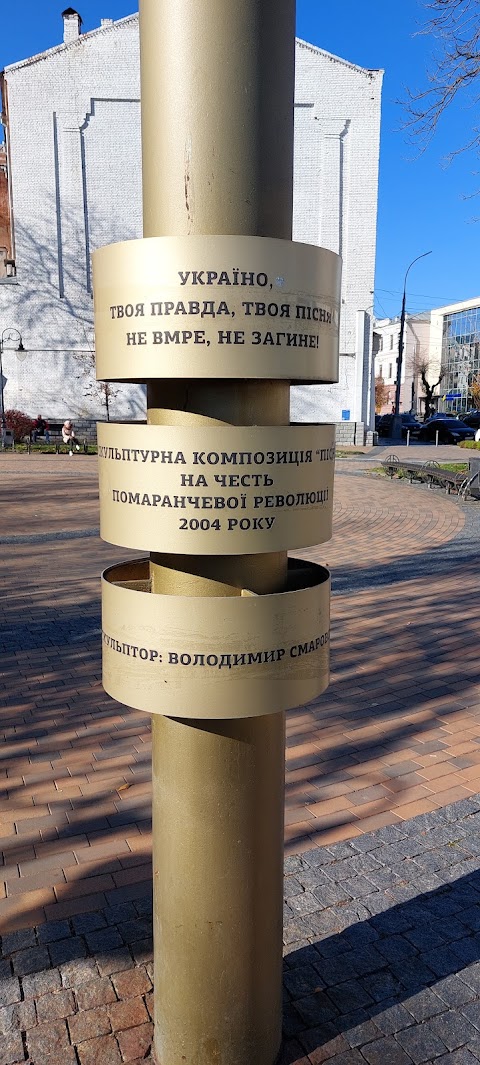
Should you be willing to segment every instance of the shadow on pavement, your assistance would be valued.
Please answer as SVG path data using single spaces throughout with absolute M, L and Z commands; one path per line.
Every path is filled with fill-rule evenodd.
M 285 960 L 284 982 L 287 996 L 284 1015 L 286 1040 L 299 1040 L 305 1053 L 310 1054 L 322 1047 L 330 1049 L 328 1055 L 315 1057 L 315 1061 L 331 1060 L 342 1050 L 394 1036 L 399 1055 L 402 1047 L 416 1061 L 430 1061 L 438 1055 L 468 1043 L 479 1052 L 480 994 L 480 874 L 475 871 L 433 891 L 418 895 L 377 915 L 342 928 L 342 906 L 332 907 L 313 915 L 313 923 L 327 928 L 340 925 L 340 930 L 288 955 Z M 289 1058 L 288 1041 L 281 1065 L 297 1060 L 294 1045 Z M 346 920 L 353 921 L 352 907 L 346 907 Z M 382 1061 L 391 1061 L 384 1044 Z M 320 883 L 315 894 L 321 899 Z

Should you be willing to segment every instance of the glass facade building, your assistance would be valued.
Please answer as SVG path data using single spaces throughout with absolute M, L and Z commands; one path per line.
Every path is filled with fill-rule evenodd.
M 473 378 L 480 374 L 480 305 L 455 312 L 445 314 L 443 321 L 442 350 L 441 362 L 442 370 L 444 375 L 439 389 L 440 393 L 439 410 L 464 413 L 473 406 L 469 391 Z

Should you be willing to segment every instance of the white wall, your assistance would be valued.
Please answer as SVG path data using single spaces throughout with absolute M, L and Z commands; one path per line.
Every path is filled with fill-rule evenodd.
M 33 415 L 40 411 L 51 418 L 104 416 L 99 391 L 85 394 L 94 375 L 83 373 L 93 347 L 93 308 L 90 271 L 90 253 L 101 244 L 141 235 L 141 195 L 139 73 L 137 17 L 128 18 L 7 69 L 9 128 L 9 155 L 17 271 L 16 284 L 1 284 L 2 323 L 19 329 L 28 355 L 21 361 L 10 349 L 3 352 L 4 396 L 5 408 L 17 406 Z M 144 413 L 143 391 L 136 386 L 122 386 L 112 404 L 112 417 L 138 417 Z
M 9 151 L 17 273 L 16 284 L 1 284 L 2 321 L 20 330 L 27 355 L 21 362 L 12 351 L 4 351 L 5 407 L 18 406 L 30 413 L 54 417 L 102 416 L 102 405 L 86 394 L 81 358 L 93 348 L 90 252 L 104 244 L 141 236 L 141 171 L 138 21 L 135 14 L 7 69 L 10 142 Z M 295 133 L 294 239 L 340 251 L 344 262 L 342 296 L 341 361 L 339 385 L 293 389 L 293 417 L 302 420 L 340 420 L 342 409 L 350 409 L 352 420 L 370 420 L 371 314 L 375 249 L 381 72 L 365 71 L 302 42 L 297 42 Z M 123 386 L 112 406 L 112 417 L 138 417 L 144 413 L 144 395 L 139 386 Z M 358 311 L 367 312 L 359 331 Z
M 344 409 L 350 410 L 351 420 L 369 422 L 371 400 L 371 343 L 374 278 L 382 72 L 365 70 L 301 41 L 296 43 L 294 201 L 293 234 L 295 240 L 317 244 L 340 254 L 343 261 L 342 298 L 340 337 L 340 379 L 338 385 L 302 387 L 293 390 L 291 409 L 298 420 L 310 420 L 313 411 L 326 420 L 340 421 Z M 364 312 L 364 318 L 359 326 L 358 312 Z

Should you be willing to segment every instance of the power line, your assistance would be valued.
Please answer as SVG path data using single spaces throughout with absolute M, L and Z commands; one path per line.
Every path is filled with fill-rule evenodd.
M 412 293 L 408 292 L 409 297 L 416 297 L 420 298 L 444 300 L 446 303 L 463 302 L 462 298 L 445 297 L 433 294 Z M 380 287 L 375 291 L 387 293 L 393 296 L 401 295 L 403 290 L 388 290 Z
M 380 308 L 383 312 L 386 318 L 390 318 L 391 317 L 386 310 L 378 296 L 377 298 L 377 302 Z

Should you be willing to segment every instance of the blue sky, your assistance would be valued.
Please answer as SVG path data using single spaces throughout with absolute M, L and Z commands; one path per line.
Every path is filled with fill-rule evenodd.
M 399 314 L 405 271 L 412 259 L 430 249 L 432 254 L 414 266 L 408 278 L 407 311 L 412 312 L 480 295 L 480 281 L 477 249 L 480 233 L 480 197 L 471 196 L 480 185 L 480 164 L 477 155 L 465 152 L 445 166 L 447 154 L 468 141 L 475 123 L 475 108 L 466 101 L 455 105 L 445 116 L 434 140 L 422 155 L 402 130 L 402 110 L 397 101 L 404 96 L 405 86 L 423 87 L 429 60 L 435 44 L 428 36 L 415 36 L 426 16 L 421 0 L 402 0 L 402 4 L 387 0 L 343 0 L 342 4 L 325 4 L 320 0 L 297 0 L 297 35 L 358 65 L 385 70 L 383 94 L 376 281 L 375 287 L 376 309 L 378 316 Z M 0 68 L 62 42 L 61 5 L 47 0 L 23 0 L 22 4 L 3 3 L 0 45 Z M 122 18 L 137 9 L 134 0 L 77 0 L 85 32 L 98 26 L 101 18 Z

